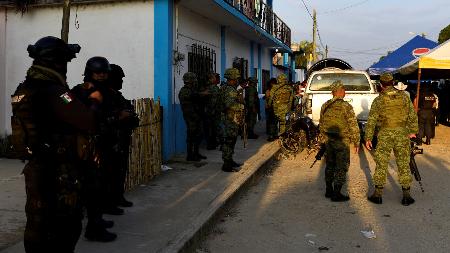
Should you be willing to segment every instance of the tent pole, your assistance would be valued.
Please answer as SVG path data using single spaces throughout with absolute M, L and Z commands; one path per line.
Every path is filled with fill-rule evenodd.
M 418 80 L 416 96 L 414 107 L 415 107 L 416 112 L 418 111 L 418 107 L 420 94 L 421 74 L 421 68 L 418 68 Z

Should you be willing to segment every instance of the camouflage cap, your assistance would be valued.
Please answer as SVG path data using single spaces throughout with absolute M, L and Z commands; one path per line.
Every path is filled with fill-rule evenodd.
M 251 77 L 247 80 L 251 83 L 256 83 L 254 84 L 258 83 L 258 79 L 254 77 Z
M 183 81 L 186 83 L 193 83 L 197 82 L 197 77 L 195 73 L 190 72 L 186 72 L 183 76 Z
M 334 81 L 330 87 L 330 88 L 332 92 L 336 92 L 338 90 L 345 87 L 344 86 L 344 85 L 342 81 L 341 80 L 338 80 Z
M 285 74 L 281 74 L 279 75 L 278 75 L 277 79 L 277 83 L 280 84 L 286 84 L 288 80 L 287 76 Z
M 224 74 L 224 77 L 229 80 L 235 80 L 239 78 L 240 78 L 240 73 L 238 69 L 234 68 L 230 68 L 226 69 L 226 70 Z
M 380 75 L 380 82 L 390 82 L 394 80 L 393 75 L 390 73 L 386 72 Z

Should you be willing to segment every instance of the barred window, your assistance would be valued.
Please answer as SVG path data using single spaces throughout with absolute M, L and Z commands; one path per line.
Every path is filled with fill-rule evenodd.
M 198 83 L 199 87 L 204 87 L 207 85 L 208 73 L 216 73 L 216 51 L 208 47 L 196 44 L 192 44 L 190 52 L 188 54 L 188 71 L 197 74 Z

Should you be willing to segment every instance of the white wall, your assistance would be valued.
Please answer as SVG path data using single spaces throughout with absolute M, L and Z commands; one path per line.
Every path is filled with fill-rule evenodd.
M 77 58 L 72 60 L 68 67 L 68 82 L 71 87 L 82 82 L 85 63 L 91 57 L 100 55 L 108 58 L 111 62 L 122 66 L 125 73 L 123 93 L 126 98 L 153 97 L 154 91 L 153 85 L 154 37 L 154 22 L 153 1 L 133 1 L 124 3 L 82 5 L 77 8 L 73 5 L 71 12 L 69 43 L 79 43 L 82 49 Z M 28 56 L 26 49 L 27 45 L 35 43 L 41 37 L 50 35 L 60 37 L 62 9 L 58 7 L 41 7 L 31 9 L 23 15 L 12 10 L 8 10 L 7 15 L 5 52 L 6 72 L 5 76 L 7 101 L 6 108 L 6 126 L 9 132 L 9 115 L 11 111 L 9 100 L 9 96 L 14 90 L 20 81 L 24 80 L 25 74 L 32 61 Z M 74 26 L 76 15 L 79 23 L 79 29 Z M 2 87 L 2 79 L 0 79 L 0 87 Z
M 245 58 L 243 59 L 248 60 L 249 64 L 248 67 L 250 68 L 250 41 L 237 34 L 229 29 L 226 29 L 226 54 L 227 58 L 226 63 L 227 64 L 226 68 L 228 68 L 232 67 L 233 59 L 236 57 L 241 58 Z M 255 49 L 254 47 L 256 54 L 255 54 L 257 57 L 257 44 L 255 44 Z M 257 67 L 257 61 L 255 61 L 255 65 L 253 66 Z M 250 69 L 249 70 L 248 74 L 250 75 Z
M 0 7 L 0 138 L 6 132 L 7 126 L 6 128 L 7 123 L 6 116 L 6 104 L 9 103 L 10 98 L 8 95 L 6 88 L 5 64 L 5 55 L 6 33 L 6 9 Z
M 188 70 L 188 55 L 191 45 L 195 43 L 209 48 L 216 51 L 216 72 L 220 74 L 221 66 L 221 34 L 220 25 L 211 20 L 204 17 L 182 6 L 178 6 L 178 35 L 173 39 L 177 40 L 175 50 L 176 50 L 185 55 L 185 60 L 181 62 L 178 66 L 174 66 L 174 81 L 175 79 L 174 99 L 175 103 L 179 104 L 178 95 L 179 91 L 183 85 L 182 77 Z

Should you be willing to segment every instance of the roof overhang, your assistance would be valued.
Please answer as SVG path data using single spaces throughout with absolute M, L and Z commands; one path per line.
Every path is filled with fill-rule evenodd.
M 260 27 L 245 15 L 223 0 L 183 0 L 178 3 L 184 7 L 200 15 L 226 27 L 237 33 L 243 37 L 254 42 L 273 49 L 275 52 L 277 48 L 279 53 L 290 53 L 294 52 L 289 47 L 279 40 Z

